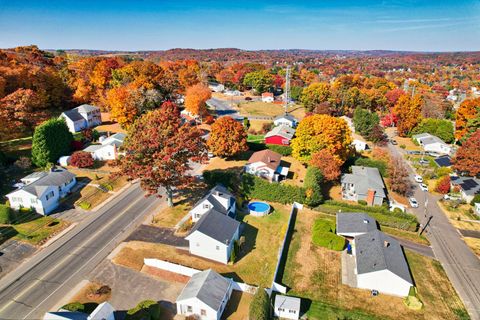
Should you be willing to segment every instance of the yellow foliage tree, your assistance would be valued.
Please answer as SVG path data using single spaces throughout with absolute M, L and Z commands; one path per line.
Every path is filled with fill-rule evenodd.
M 202 84 L 197 84 L 187 88 L 185 98 L 185 106 L 187 111 L 194 115 L 203 116 L 206 112 L 206 101 L 211 98 L 211 93 L 210 89 L 206 86 Z
M 421 114 L 422 109 L 423 101 L 420 95 L 415 95 L 412 99 L 410 95 L 404 94 L 398 100 L 394 108 L 393 107 L 393 112 L 398 118 L 397 127 L 398 135 L 403 137 L 408 136 L 410 132 L 414 129 L 421 120 L 422 119 Z
M 303 162 L 309 162 L 313 154 L 321 150 L 325 149 L 343 163 L 351 152 L 352 139 L 350 130 L 345 120 L 327 115 L 320 115 L 316 114 L 304 118 L 299 124 L 296 131 L 296 137 L 291 141 L 292 154 L 295 158 Z
M 139 111 L 137 105 L 137 100 L 134 96 L 134 89 L 127 86 L 122 86 L 111 89 L 107 93 L 107 101 L 111 114 L 112 119 L 116 120 L 123 128 L 128 128 L 134 121 L 139 114 Z

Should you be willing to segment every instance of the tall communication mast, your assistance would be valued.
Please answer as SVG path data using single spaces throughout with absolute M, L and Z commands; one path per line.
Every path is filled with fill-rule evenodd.
M 286 72 L 285 83 L 284 102 L 285 114 L 288 113 L 288 108 L 290 92 L 290 66 L 287 66 Z

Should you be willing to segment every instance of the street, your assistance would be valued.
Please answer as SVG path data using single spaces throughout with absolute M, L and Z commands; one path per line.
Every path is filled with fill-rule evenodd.
M 164 200 L 153 197 L 146 198 L 138 183 L 130 186 L 121 194 L 96 212 L 92 212 L 92 216 L 81 223 L 64 236 L 40 252 L 26 263 L 3 278 L 0 282 L 0 319 L 39 319 L 63 297 L 105 258 L 122 241 L 128 236 L 133 229 L 141 223 L 147 214 Z
M 444 213 L 440 208 L 436 202 L 441 198 L 420 190 L 417 183 L 413 182 L 413 177 L 415 173 L 412 167 L 407 162 L 411 180 L 415 186 L 414 192 L 414 196 L 419 203 L 419 207 L 411 210 L 417 217 L 420 223 L 424 225 L 426 224 L 430 216 L 432 216 L 431 220 L 428 226 L 426 235 L 430 242 L 436 257 L 441 263 L 454 287 L 464 303 L 467 310 L 473 320 L 480 320 L 480 261 L 472 252 L 462 239 L 458 231 L 453 227 Z M 394 156 L 399 156 L 406 162 L 402 154 L 404 151 L 388 142 L 388 147 Z M 425 215 L 425 202 L 427 202 L 427 209 Z

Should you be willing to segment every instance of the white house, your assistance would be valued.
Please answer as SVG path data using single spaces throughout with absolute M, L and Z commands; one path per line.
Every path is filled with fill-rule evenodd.
M 223 92 L 225 90 L 225 86 L 223 84 L 217 83 L 209 83 L 209 85 L 208 86 L 211 91 L 216 92 Z
M 123 144 L 127 134 L 121 133 L 117 133 L 102 140 L 101 139 L 101 144 L 93 144 L 89 146 L 82 151 L 89 152 L 92 156 L 94 160 L 106 161 L 107 160 L 113 160 L 117 159 L 120 154 L 119 149 Z
M 217 211 L 230 217 L 234 218 L 236 213 L 236 201 L 234 196 L 224 187 L 220 185 L 218 185 L 213 188 L 201 199 L 195 204 L 192 210 L 190 210 L 190 214 L 193 222 L 197 222 L 202 216 L 210 210 L 213 209 Z
M 204 258 L 220 262 L 226 264 L 229 262 L 232 250 L 234 249 L 234 242 L 238 240 L 239 236 L 239 229 L 240 223 L 236 220 L 229 217 L 228 216 L 213 209 L 210 209 L 207 213 L 203 214 L 196 224 L 193 227 L 190 233 L 185 239 L 189 241 L 189 249 L 190 253 Z
M 238 90 L 226 90 L 224 93 L 225 95 L 230 96 L 240 96 L 243 94 Z
M 267 92 L 263 92 L 261 96 L 262 102 L 269 103 L 273 103 L 274 101 L 274 97 L 273 93 Z
M 471 202 L 476 194 L 480 193 L 480 179 L 472 177 L 455 176 L 451 176 L 451 184 L 452 188 L 458 187 L 461 195 L 462 199 L 469 203 Z
M 452 147 L 445 143 L 444 141 L 437 137 L 428 133 L 421 133 L 423 134 L 418 134 L 413 136 L 412 138 L 418 142 L 426 152 L 434 152 L 442 154 L 450 154 L 452 151 Z
M 274 315 L 279 318 L 296 320 L 300 318 L 301 304 L 301 299 L 296 297 L 287 296 L 281 295 L 275 295 L 274 311 Z
M 351 237 L 351 238 L 367 233 L 371 231 L 377 230 L 377 224 L 376 220 L 370 217 L 369 215 L 361 213 L 337 213 L 336 218 L 336 234 L 346 237 Z
M 61 309 L 55 312 L 48 312 L 44 315 L 43 320 L 115 320 L 115 310 L 112 305 L 107 302 L 102 302 L 104 303 L 99 304 L 90 315 L 80 312 L 72 312 L 67 310 Z
M 193 316 L 197 319 L 206 320 L 219 320 L 230 298 L 233 288 L 231 279 L 227 279 L 211 269 L 194 274 L 176 299 L 177 313 L 186 317 Z
M 358 153 L 359 152 L 364 151 L 369 149 L 367 142 L 360 139 L 353 139 L 352 145 Z
M 64 118 L 68 127 L 70 132 L 75 133 L 87 128 L 91 128 L 101 124 L 102 122 L 100 108 L 90 105 L 85 104 L 67 111 L 63 112 L 60 117 Z
M 74 174 L 65 170 L 57 170 L 50 172 L 37 172 L 25 177 L 21 181 L 26 184 L 22 187 L 6 195 L 9 200 L 10 207 L 16 210 L 23 208 L 30 208 L 34 210 L 38 213 L 44 215 L 48 214 L 58 207 L 60 198 L 65 197 L 76 183 L 76 179 Z
M 281 166 L 281 155 L 268 149 L 259 151 L 252 154 L 245 166 L 245 172 L 264 178 L 270 181 L 278 181 L 287 176 L 289 168 L 287 167 Z
M 352 166 L 352 174 L 343 174 L 341 178 L 342 194 L 342 198 L 346 200 L 356 201 L 357 202 L 361 200 L 366 201 L 368 205 L 381 205 L 386 198 L 386 189 L 382 178 L 378 169 L 377 168 L 358 166 Z
M 355 261 L 356 286 L 363 289 L 376 290 L 382 293 L 403 297 L 408 295 L 413 283 L 409 268 L 401 247 L 398 241 L 380 231 L 376 230 L 355 237 L 353 250 Z
M 285 113 L 285 114 L 277 116 L 274 120 L 274 125 L 276 126 L 285 125 L 294 128 L 297 126 L 298 120 L 294 117 L 288 113 Z

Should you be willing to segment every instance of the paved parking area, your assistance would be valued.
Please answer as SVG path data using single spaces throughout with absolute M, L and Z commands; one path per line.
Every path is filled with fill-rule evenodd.
M 20 265 L 24 260 L 32 255 L 38 249 L 31 245 L 18 241 L 9 239 L 0 246 L 0 278 L 1 278 Z
M 177 247 L 188 247 L 188 241 L 181 237 L 177 236 L 173 233 L 176 231 L 172 228 L 166 228 L 156 227 L 148 225 L 140 225 L 125 241 L 140 241 L 164 244 Z

